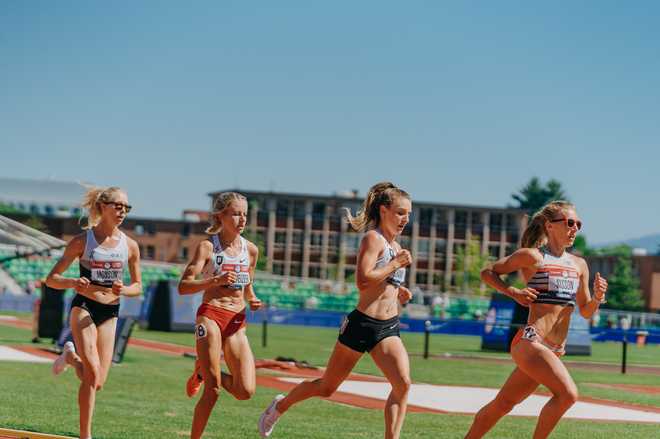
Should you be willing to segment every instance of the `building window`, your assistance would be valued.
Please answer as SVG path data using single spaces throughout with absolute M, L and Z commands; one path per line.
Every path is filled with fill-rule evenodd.
M 296 263 L 297 264 L 291 264 L 290 269 L 290 275 L 294 277 L 301 277 L 302 274 L 301 265 Z
M 303 241 L 303 233 L 300 231 L 295 231 L 295 229 L 292 233 L 292 243 L 295 245 L 302 245 Z
M 323 236 L 322 233 L 314 232 L 311 234 L 311 238 L 310 242 L 312 246 L 321 246 L 322 244 L 322 240 Z
M 191 224 L 189 223 L 184 223 L 182 230 L 182 236 L 187 237 L 191 234 Z
M 467 223 L 467 212 L 465 211 L 460 210 L 455 212 L 455 221 L 454 221 L 457 226 L 465 226 Z
M 188 259 L 188 248 L 186 247 L 182 247 L 181 250 L 181 259 L 186 260 Z
M 282 263 L 273 263 L 273 273 L 279 275 L 283 275 L 284 273 L 284 267 Z
M 427 256 L 429 252 L 429 249 L 430 243 L 428 239 L 418 239 L 418 256 Z
M 499 232 L 501 231 L 502 223 L 502 214 L 498 213 L 491 213 L 490 216 L 490 226 L 491 232 Z
M 318 266 L 310 266 L 309 269 L 309 277 L 316 278 L 320 278 L 321 276 L 321 268 Z
M 134 233 L 139 236 L 143 235 L 144 233 L 144 226 L 140 224 L 137 224 L 134 229 Z
M 276 206 L 276 216 L 279 218 L 287 218 L 289 213 L 289 204 L 288 200 L 278 200 Z
M 360 235 L 352 233 L 346 235 L 345 243 L 347 252 L 352 254 L 356 253 L 359 247 L 360 243 L 361 235 Z
M 428 280 L 428 274 L 425 272 L 417 272 L 416 275 L 416 283 L 419 284 L 427 284 Z
M 338 247 L 339 243 L 339 235 L 336 233 L 330 233 L 328 237 L 328 246 L 331 247 Z
M 281 244 L 285 244 L 286 242 L 286 232 L 278 231 L 279 232 L 275 232 L 275 243 Z
M 294 201 L 293 206 L 293 213 L 294 219 L 303 219 L 305 218 L 306 210 L 305 201 Z
M 419 224 L 423 227 L 430 226 L 431 224 L 433 213 L 433 209 L 431 208 L 421 208 L 419 211 Z
M 446 240 L 444 239 L 436 239 L 435 246 L 435 252 L 436 256 L 443 255 L 443 257 L 446 253 Z
M 147 247 L 147 251 L 146 258 L 149 259 L 154 259 L 155 257 L 155 247 L 152 245 L 148 245 Z

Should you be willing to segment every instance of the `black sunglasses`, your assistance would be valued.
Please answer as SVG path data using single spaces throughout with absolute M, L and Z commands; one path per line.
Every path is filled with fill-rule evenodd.
M 572 228 L 576 226 L 578 230 L 581 230 L 582 226 L 582 222 L 579 220 L 575 220 L 571 218 L 563 218 L 559 219 L 551 220 L 550 222 L 554 223 L 555 222 L 564 222 L 565 224 L 568 228 Z
M 114 209 L 119 211 L 120 210 L 125 210 L 127 214 L 131 211 L 132 207 L 132 206 L 128 204 L 124 204 L 120 202 L 104 202 L 104 204 L 109 205 L 113 205 Z

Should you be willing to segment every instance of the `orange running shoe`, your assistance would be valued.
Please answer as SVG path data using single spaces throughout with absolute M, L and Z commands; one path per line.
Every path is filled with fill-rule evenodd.
M 201 375 L 199 366 L 196 361 L 195 369 L 193 373 L 188 379 L 186 385 L 186 393 L 189 398 L 191 398 L 196 395 L 199 391 L 203 382 L 203 378 Z

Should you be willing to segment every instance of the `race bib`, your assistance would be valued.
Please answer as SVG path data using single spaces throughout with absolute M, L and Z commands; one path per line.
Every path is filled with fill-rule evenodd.
M 548 289 L 551 291 L 555 291 L 558 297 L 567 298 L 571 298 L 576 294 L 579 282 L 577 273 L 572 271 L 565 270 L 558 274 L 551 274 L 548 279 Z
M 249 267 L 248 265 L 234 264 L 221 264 L 221 273 L 230 272 L 234 271 L 237 275 L 237 281 L 233 284 L 229 285 L 229 288 L 239 289 L 249 284 L 250 282 Z
M 91 281 L 98 283 L 112 283 L 123 278 L 123 262 L 119 261 L 91 261 Z

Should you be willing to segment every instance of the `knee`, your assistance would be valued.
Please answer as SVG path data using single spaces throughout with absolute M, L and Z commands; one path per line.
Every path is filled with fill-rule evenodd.
M 336 391 L 337 387 L 336 385 L 329 384 L 329 383 L 322 379 L 318 379 L 320 380 L 316 380 L 316 382 L 319 387 L 319 396 L 326 398 L 331 396 Z
M 563 407 L 569 408 L 577 402 L 579 394 L 577 389 L 575 386 L 571 386 L 559 395 L 557 396 L 561 403 Z
M 395 383 L 392 383 L 392 390 L 397 394 L 401 396 L 405 396 L 409 393 L 412 383 L 410 377 L 403 377 Z
M 221 391 L 220 378 L 219 376 L 212 376 L 209 378 L 205 379 L 204 384 L 204 391 L 207 395 L 213 396 L 217 398 Z
M 254 395 L 255 391 L 253 388 L 242 388 L 238 390 L 234 396 L 239 400 L 248 400 Z
M 509 413 L 520 401 L 510 398 L 506 396 L 498 396 L 493 402 L 495 407 L 498 412 L 503 413 Z
M 101 379 L 101 373 L 99 365 L 95 364 L 90 364 L 84 368 L 83 375 L 83 382 L 87 385 L 91 386 L 97 389 L 102 386 Z

